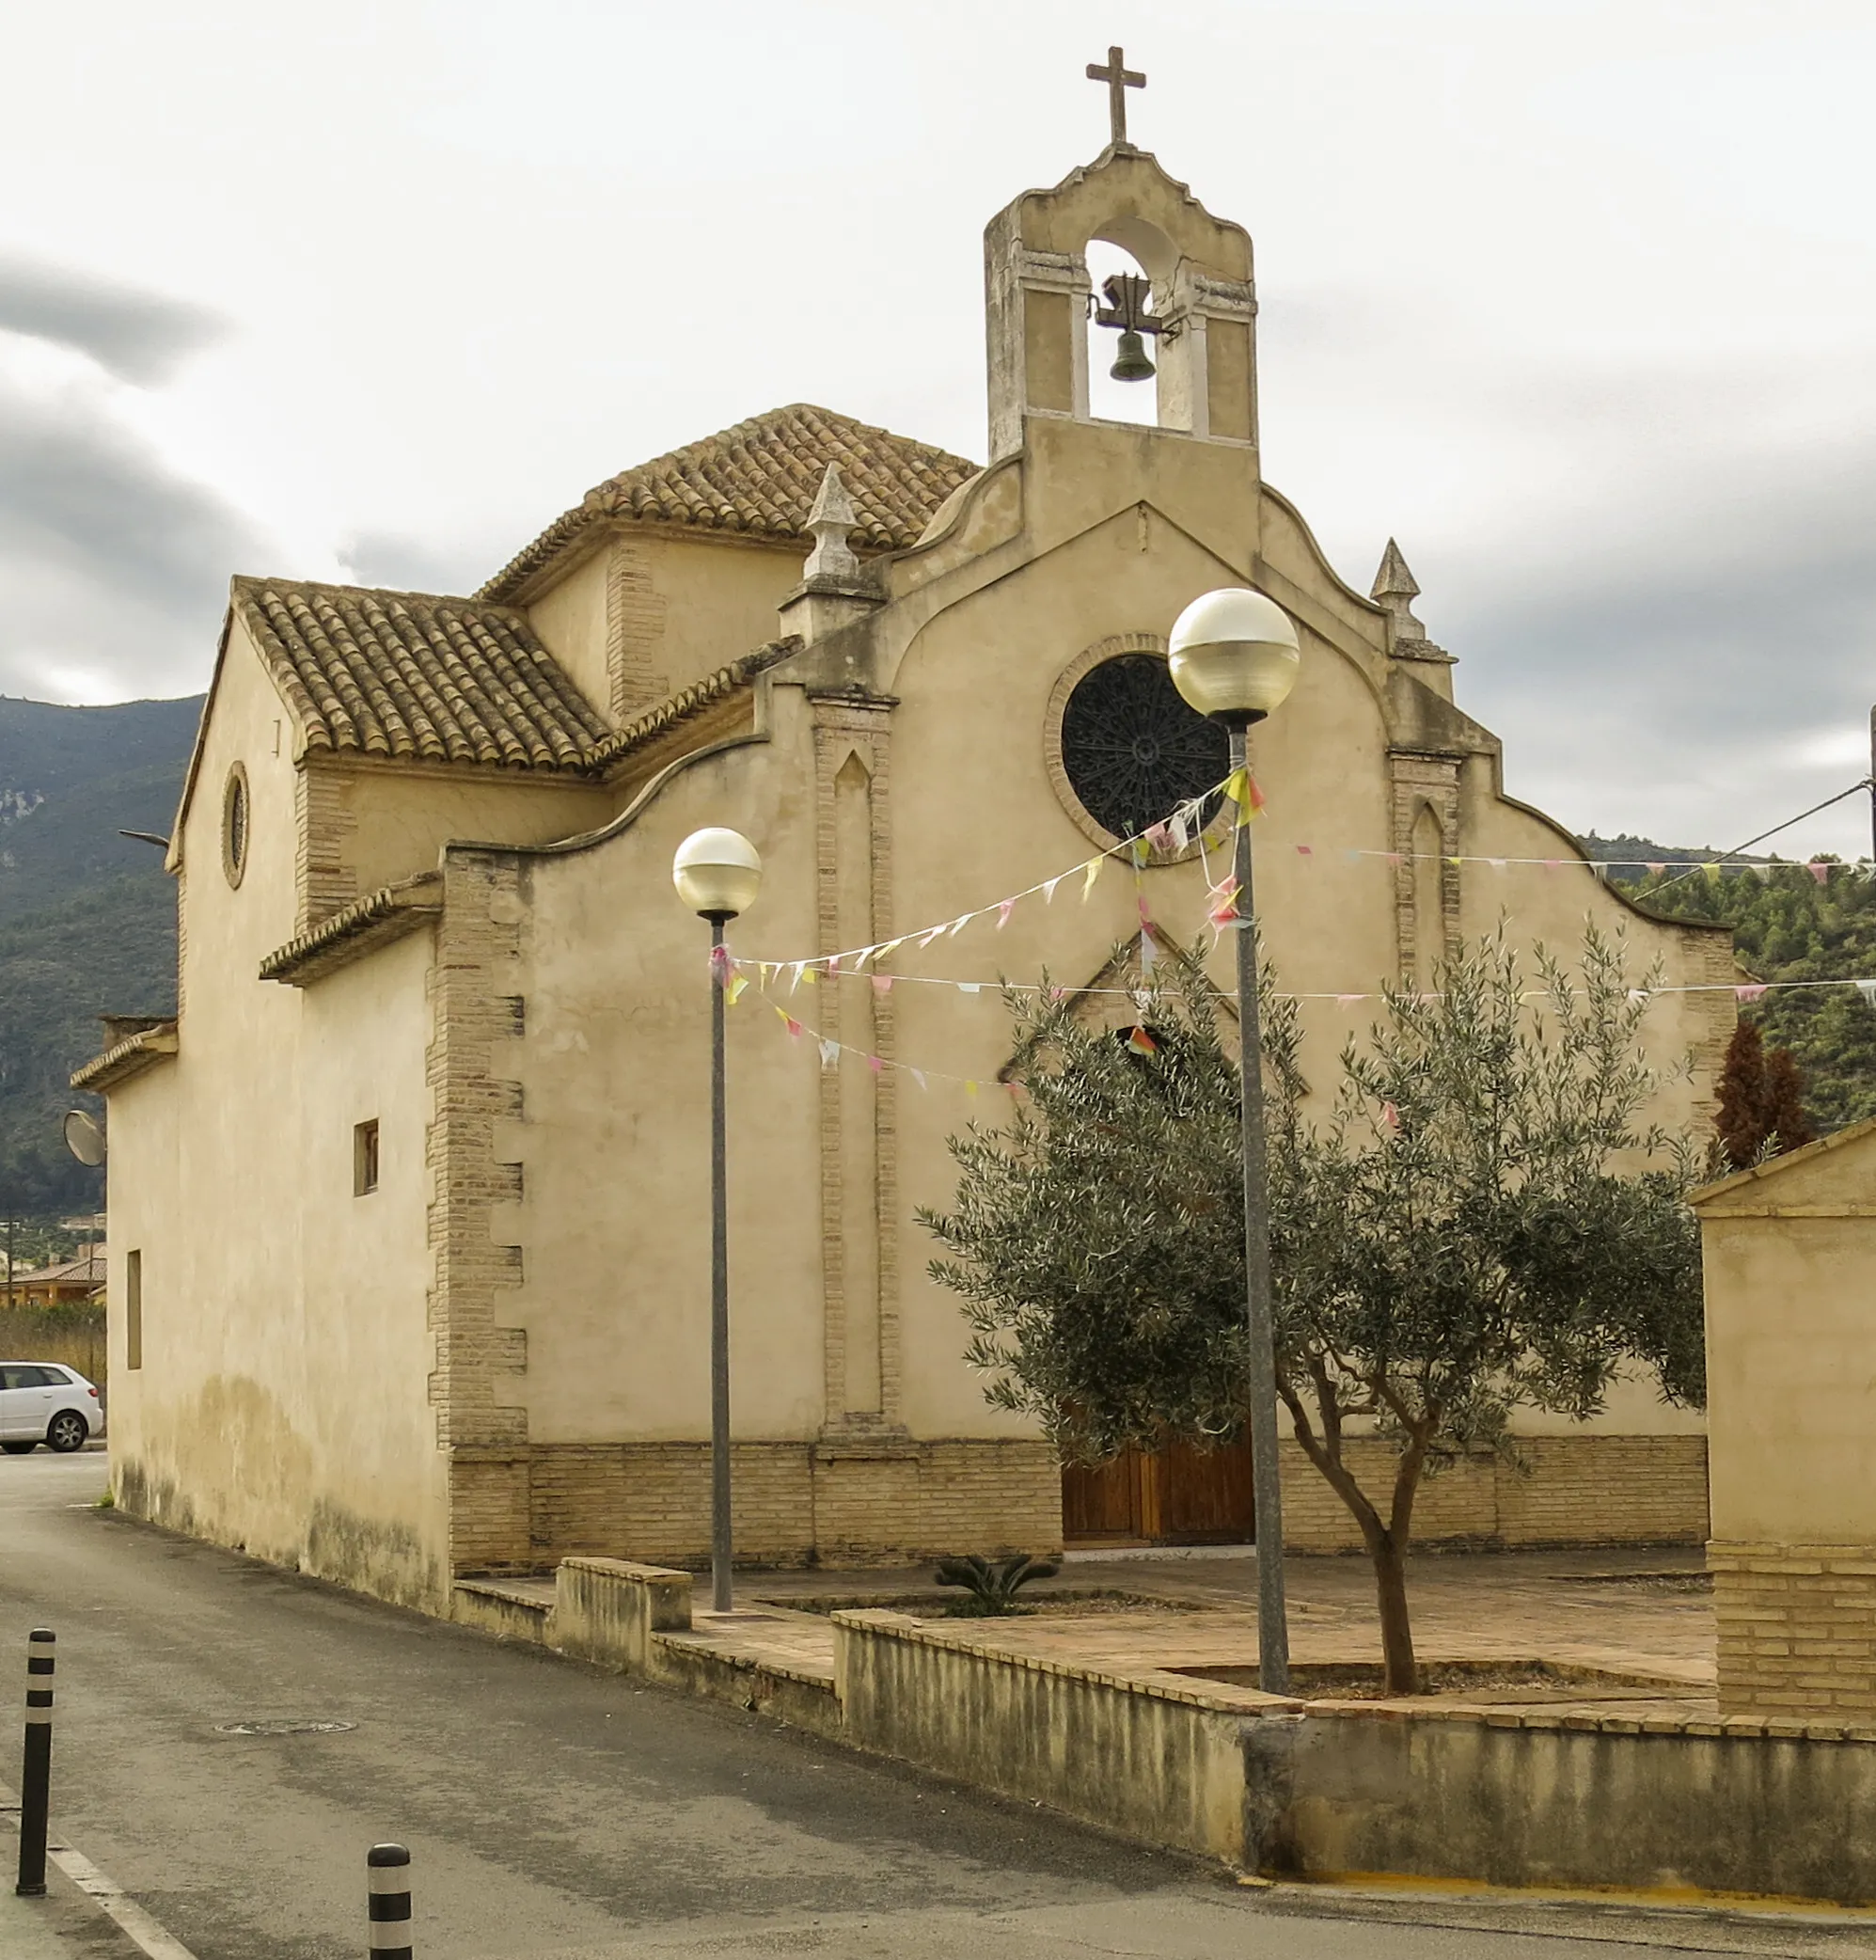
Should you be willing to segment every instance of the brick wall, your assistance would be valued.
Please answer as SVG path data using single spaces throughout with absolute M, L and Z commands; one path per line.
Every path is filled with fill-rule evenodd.
M 449 1458 L 449 1539 L 451 1570 L 458 1572 L 515 1572 L 534 1569 L 528 1550 L 529 1469 L 525 1446 L 515 1449 L 457 1447 Z
M 1060 1476 L 1049 1446 L 1034 1441 L 951 1440 L 828 1446 L 805 1442 L 739 1443 L 732 1452 L 737 1557 L 764 1564 L 891 1562 L 950 1553 L 1046 1551 L 1061 1545 Z M 710 1482 L 708 1444 L 675 1442 L 606 1445 L 535 1445 L 510 1460 L 526 1481 L 531 1563 L 542 1568 L 568 1556 L 607 1556 L 665 1564 L 698 1564 L 708 1557 Z M 499 1540 L 513 1519 L 486 1463 L 454 1485 L 455 1559 L 458 1571 L 497 1568 L 511 1561 Z M 461 1509 L 474 1492 L 475 1522 Z
M 1867 1726 L 1876 1717 L 1876 1546 L 1715 1542 L 1708 1545 L 1708 1563 L 1714 1575 L 1720 1712 L 1799 1717 L 1842 1712 Z
M 523 1166 L 497 1159 L 497 1126 L 522 1114 L 520 1083 L 511 1076 L 510 1048 L 526 1022 L 514 978 L 522 903 L 516 862 L 497 853 L 449 852 L 446 861 L 446 908 L 429 983 L 434 1027 L 425 1063 L 434 1107 L 425 1147 L 433 1185 L 426 1227 L 435 1274 L 426 1308 L 436 1358 L 428 1384 L 439 1447 L 450 1451 L 450 1562 L 454 1571 L 522 1570 L 530 1567 L 526 1413 L 513 1390 L 526 1363 L 525 1333 L 507 1322 L 523 1271 L 520 1247 L 497 1241 L 496 1212 L 522 1195 Z
M 1701 1436 L 1564 1435 L 1520 1438 L 1516 1447 L 1520 1467 L 1489 1453 L 1471 1455 L 1423 1482 L 1414 1508 L 1413 1537 L 1416 1542 L 1469 1541 L 1510 1545 L 1702 1541 L 1707 1534 L 1706 1443 Z M 1351 1515 L 1294 1442 L 1285 1442 L 1284 1448 L 1285 1540 L 1300 1551 L 1358 1550 L 1362 1541 Z M 1359 1439 L 1347 1446 L 1347 1460 L 1363 1488 L 1384 1512 L 1391 1494 L 1393 1452 L 1382 1441 Z

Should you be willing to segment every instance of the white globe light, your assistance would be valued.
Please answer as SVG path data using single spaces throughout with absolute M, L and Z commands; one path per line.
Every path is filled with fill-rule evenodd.
M 747 910 L 760 892 L 762 859 L 748 839 L 733 830 L 714 827 L 695 831 L 681 844 L 673 857 L 673 883 L 684 905 L 706 918 L 730 919 Z
M 1301 666 L 1297 628 L 1284 609 L 1259 592 L 1230 587 L 1204 593 L 1181 611 L 1169 640 L 1169 668 L 1181 696 L 1202 715 L 1247 723 L 1262 719 L 1288 698 Z

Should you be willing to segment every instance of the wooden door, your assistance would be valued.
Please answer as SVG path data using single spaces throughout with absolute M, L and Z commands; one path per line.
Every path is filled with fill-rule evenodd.
M 1250 1541 L 1253 1535 L 1252 1477 L 1248 1438 L 1211 1451 L 1182 1443 L 1155 1453 L 1128 1450 L 1101 1465 L 1063 1467 L 1064 1535 L 1068 1543 L 1098 1544 L 1154 1543 L 1183 1544 Z
M 1141 1457 L 1130 1449 L 1103 1463 L 1093 1465 L 1064 1464 L 1062 1471 L 1064 1534 L 1067 1542 L 1139 1542 L 1143 1539 L 1141 1495 Z
M 1157 1540 L 1167 1544 L 1249 1542 L 1253 1537 L 1253 1475 L 1248 1435 L 1217 1448 L 1206 1449 L 1183 1442 L 1173 1446 L 1159 1454 L 1159 1521 Z

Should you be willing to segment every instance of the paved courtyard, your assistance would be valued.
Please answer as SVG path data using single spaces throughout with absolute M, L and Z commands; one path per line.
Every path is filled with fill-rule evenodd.
M 1412 1562 L 1409 1582 L 1417 1652 L 1423 1662 L 1545 1662 L 1557 1668 L 1628 1678 L 1558 1696 L 1558 1706 L 1605 1707 L 1616 1700 L 1636 1715 L 1713 1709 L 1715 1630 L 1698 1547 L 1571 1552 L 1423 1554 Z M 1072 1558 L 1058 1578 L 1024 1590 L 1031 1612 L 1017 1619 L 943 1619 L 946 1630 L 988 1649 L 1068 1662 L 1125 1678 L 1222 1670 L 1227 1682 L 1256 1667 L 1255 1557 L 1238 1547 L 1206 1553 Z M 741 1575 L 733 1620 L 696 1613 L 696 1634 L 728 1649 L 812 1677 L 832 1677 L 832 1605 L 889 1604 L 925 1620 L 943 1613 L 929 1567 L 851 1573 L 787 1573 Z M 1299 1557 L 1287 1561 L 1293 1661 L 1301 1668 L 1379 1662 L 1373 1579 L 1364 1557 Z M 1480 1689 L 1463 1697 L 1474 1704 L 1494 1699 Z

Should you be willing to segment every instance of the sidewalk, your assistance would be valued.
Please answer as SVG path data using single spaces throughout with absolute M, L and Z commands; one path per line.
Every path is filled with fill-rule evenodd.
M 0 1955 L 6 1960 L 149 1960 L 142 1949 L 55 1868 L 48 1869 L 48 1895 L 33 1900 L 16 1896 L 12 1881 L 17 1855 L 17 1838 L 11 1831 L 0 1832 L 0 1851 L 5 1860 L 4 1883 L 0 1883 Z
M 46 1895 L 22 1899 L 13 1889 L 18 1866 L 19 1797 L 11 1789 L 0 1785 L 0 1960 L 193 1960 L 191 1953 L 121 1893 L 112 1881 L 66 1845 L 55 1826 L 50 1837 Z M 114 1911 L 145 1929 L 146 1938 L 134 1938 L 113 1915 Z M 111 1896 L 113 1910 L 87 1891 L 87 1887 Z M 61 1855 L 75 1877 L 60 1867 Z

